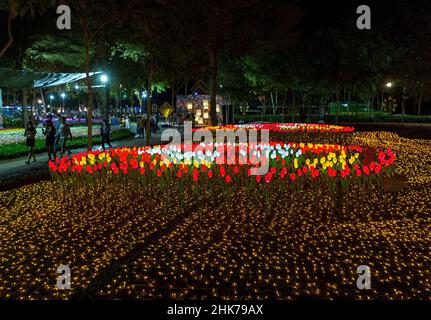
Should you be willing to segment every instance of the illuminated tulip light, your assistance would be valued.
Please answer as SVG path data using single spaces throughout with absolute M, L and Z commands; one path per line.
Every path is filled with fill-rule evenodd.
M 334 133 L 341 132 L 354 132 L 354 127 L 345 126 L 322 124 L 315 124 L 293 123 L 270 123 L 268 124 L 252 124 L 236 125 L 214 126 L 207 127 L 207 129 L 212 130 L 218 130 L 222 129 L 229 130 L 235 130 L 242 129 L 253 130 L 251 129 L 261 130 L 266 129 L 272 132 L 315 132 L 319 133 L 326 132 Z
M 113 149 L 108 152 L 97 151 L 80 153 L 71 157 L 58 158 L 48 164 L 54 178 L 64 179 L 70 176 L 88 181 L 87 176 L 115 178 L 117 176 L 124 176 L 134 180 L 155 182 L 147 177 L 158 177 L 159 182 L 163 184 L 177 180 L 178 176 L 184 178 L 193 173 L 193 182 L 202 181 L 207 184 L 217 180 L 217 185 L 224 183 L 228 185 L 248 185 L 252 179 L 259 183 L 268 184 L 274 180 L 281 180 L 288 184 L 294 184 L 299 188 L 307 181 L 322 180 L 332 186 L 331 179 L 340 179 L 343 184 L 343 189 L 347 189 L 352 180 L 358 179 L 369 184 L 383 173 L 392 174 L 392 165 L 395 160 L 395 156 L 391 149 L 384 151 L 366 147 L 323 144 L 285 143 L 281 142 L 266 144 L 202 144 L 192 146 L 194 151 L 184 152 L 186 147 L 181 145 L 158 146 L 154 147 Z M 254 170 L 261 166 L 267 166 L 267 172 L 256 175 Z M 207 170 L 214 170 L 208 182 Z

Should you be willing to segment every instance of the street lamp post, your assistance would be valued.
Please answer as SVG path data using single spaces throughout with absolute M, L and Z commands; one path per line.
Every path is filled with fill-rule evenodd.
M 79 85 L 77 84 L 73 87 L 75 88 L 78 102 L 78 123 L 80 123 L 81 111 L 80 98 Z
M 122 84 L 120 84 L 119 99 L 120 114 L 123 114 L 122 105 Z
M 109 117 L 108 110 L 108 99 L 107 84 L 109 79 L 107 75 L 106 74 L 102 74 L 100 78 L 100 79 L 104 86 L 104 90 L 103 109 L 103 116 L 105 120 L 108 120 L 108 115 Z
M 392 88 L 393 84 L 391 81 L 387 81 L 382 88 L 381 101 L 381 106 L 384 105 L 383 104 L 384 98 L 384 94 L 385 88 L 388 89 Z M 382 111 L 382 107 L 381 108 L 381 112 Z
M 65 109 L 64 100 L 66 96 L 67 95 L 63 92 L 62 94 L 61 92 L 62 104 L 62 112 L 65 112 Z
M 38 99 L 37 104 L 38 102 L 37 110 L 37 114 L 39 115 L 42 114 L 38 111 L 42 108 L 40 107 L 43 107 L 43 101 L 40 99 Z
M 50 111 L 52 115 L 54 113 L 52 112 L 53 110 L 52 102 L 54 98 L 55 97 L 51 94 L 49 97 L 50 101 Z

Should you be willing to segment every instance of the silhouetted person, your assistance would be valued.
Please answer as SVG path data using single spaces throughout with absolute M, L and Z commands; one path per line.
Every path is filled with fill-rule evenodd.
M 46 124 L 45 128 L 43 130 L 43 134 L 46 136 L 45 141 L 45 145 L 47 149 L 48 155 L 49 160 L 54 160 L 50 157 L 53 155 L 56 156 L 54 150 L 54 145 L 56 137 L 56 130 L 51 119 L 49 119 Z
M 110 143 L 110 128 L 109 124 L 107 120 L 103 120 L 101 127 L 102 146 L 102 148 L 105 152 L 105 142 L 111 149 L 112 147 L 112 145 Z
M 60 127 L 59 129 L 61 149 L 61 156 L 62 154 L 62 157 L 67 149 L 68 154 L 71 154 L 71 152 L 69 148 L 67 146 L 67 141 L 70 139 L 72 139 L 72 135 L 70 127 L 66 122 L 66 118 L 62 116 L 61 121 Z
M 26 138 L 26 146 L 28 147 L 29 151 L 28 160 L 25 164 L 30 164 L 30 161 L 32 157 L 34 163 L 36 160 L 34 153 L 36 130 L 34 126 L 32 121 L 29 121 L 25 130 L 24 134 Z

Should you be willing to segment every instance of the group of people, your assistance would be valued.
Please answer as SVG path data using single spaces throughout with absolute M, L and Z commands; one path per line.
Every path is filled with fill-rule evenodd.
M 62 157 L 65 153 L 71 154 L 71 150 L 67 145 L 68 140 L 73 138 L 71 129 L 65 117 L 60 117 L 60 121 L 54 121 L 51 115 L 49 117 L 41 131 L 45 137 L 45 146 L 47 150 L 49 162 L 55 159 L 59 150 Z M 25 164 L 30 164 L 31 160 L 36 161 L 34 150 L 36 143 L 36 137 L 37 131 L 33 121 L 29 121 L 24 132 L 26 139 L 26 145 L 29 150 L 28 159 Z M 102 138 L 102 148 L 105 152 L 105 144 L 112 148 L 110 141 L 110 125 L 107 120 L 103 120 L 100 130 L 100 134 Z
M 67 145 L 67 141 L 73 137 L 70 127 L 66 122 L 66 117 L 61 117 L 55 124 L 51 116 L 49 116 L 42 131 L 45 136 L 45 146 L 47 150 L 49 160 L 54 160 L 60 148 L 61 157 L 67 151 L 69 155 L 71 152 Z M 34 153 L 34 149 L 36 144 L 36 135 L 37 131 L 34 125 L 33 121 L 29 121 L 24 132 L 26 139 L 26 145 L 29 150 L 28 161 L 27 159 L 26 164 L 30 164 L 31 159 L 36 163 L 36 158 Z
M 144 137 L 146 131 L 147 119 L 147 118 L 143 116 L 137 118 L 136 133 L 137 137 L 142 138 Z M 153 114 L 150 118 L 150 129 L 152 133 L 156 133 L 159 128 L 157 122 L 156 116 L 154 115 Z

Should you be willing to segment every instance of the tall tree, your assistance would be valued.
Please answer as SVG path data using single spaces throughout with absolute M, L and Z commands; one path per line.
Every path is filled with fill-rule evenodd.
M 218 62 L 220 51 L 229 50 L 237 52 L 246 52 L 255 46 L 264 45 L 268 46 L 270 42 L 279 47 L 290 41 L 293 28 L 301 18 L 301 11 L 294 1 L 283 2 L 272 0 L 222 0 L 206 1 L 193 0 L 179 2 L 178 8 L 187 17 L 183 32 L 188 32 L 194 43 L 207 52 L 209 60 L 210 78 L 210 112 L 212 124 L 217 124 L 216 105 Z
M 94 97 L 93 92 L 93 82 L 91 73 L 95 71 L 97 64 L 95 60 L 96 57 L 92 54 L 99 43 L 97 42 L 104 39 L 104 33 L 109 32 L 114 32 L 117 26 L 116 22 L 119 22 L 123 13 L 120 9 L 117 2 L 113 0 L 105 1 L 103 5 L 101 6 L 99 1 L 91 0 L 69 0 L 74 9 L 79 19 L 79 23 L 81 27 L 85 52 L 85 62 L 84 67 L 86 75 L 86 81 L 88 97 L 87 102 L 88 147 L 88 151 L 92 149 L 92 128 L 93 106 L 93 101 Z

